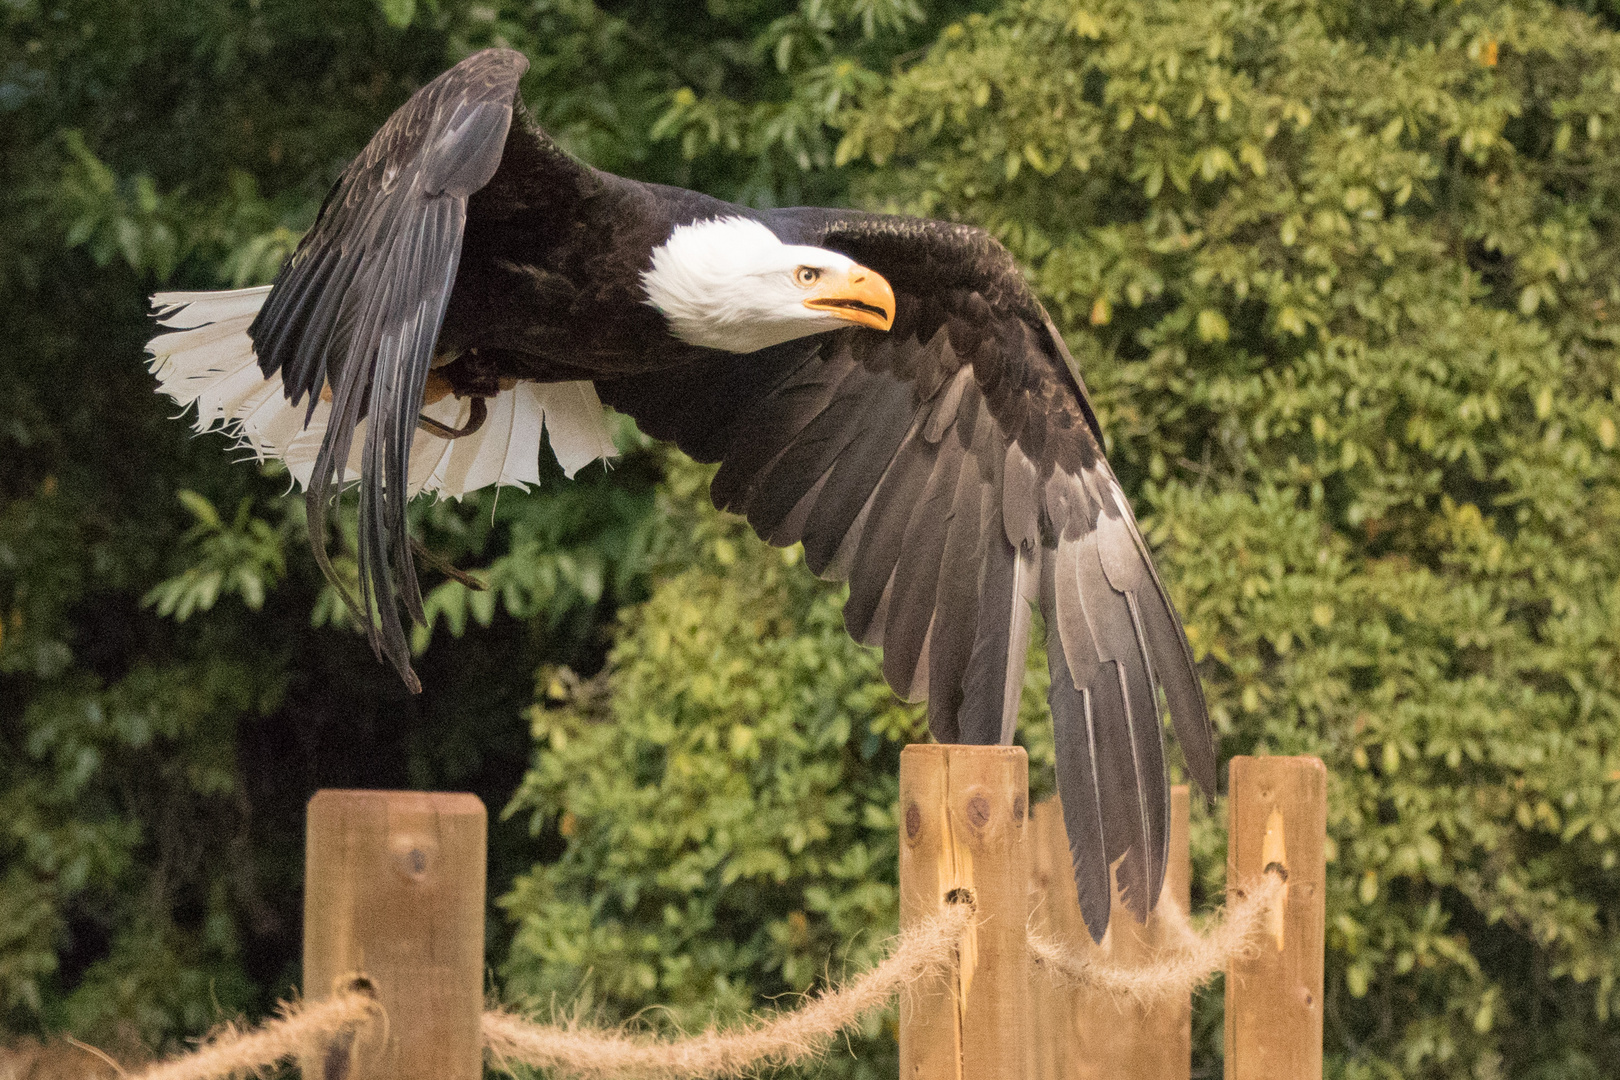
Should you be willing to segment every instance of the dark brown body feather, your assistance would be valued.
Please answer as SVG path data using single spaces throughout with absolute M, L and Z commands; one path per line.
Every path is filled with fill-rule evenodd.
M 252 333 L 265 373 L 280 371 L 293 397 L 333 385 L 334 415 L 310 496 L 314 541 L 354 424 L 371 415 L 361 490 L 363 606 L 377 600 L 379 647 L 412 679 L 394 592 L 418 619 L 421 614 L 399 490 L 430 361 L 455 356 L 443 370 L 461 394 L 492 393 L 500 378 L 593 381 L 602 399 L 702 461 L 720 462 L 711 495 L 776 545 L 801 542 L 814 572 L 850 582 L 844 621 L 857 640 L 884 647 L 884 676 L 900 695 L 929 701 L 929 725 L 938 740 L 989 743 L 1011 739 L 1033 604 L 1039 604 L 1047 627 L 1058 771 L 1083 913 L 1099 939 L 1108 921 L 1111 864 L 1130 909 L 1144 915 L 1163 884 L 1168 809 L 1157 692 L 1163 690 L 1192 775 L 1214 792 L 1214 741 L 1187 642 L 1101 447 L 1101 432 L 1067 350 L 1005 249 L 979 228 L 819 208 L 755 213 L 693 192 L 624 180 L 577 164 L 523 119 L 515 90 L 526 65 L 519 54 L 493 50 L 469 58 L 405 104 L 339 182 L 317 224 L 283 272 Z M 675 340 L 639 284 L 652 252 L 680 224 L 731 215 L 757 218 L 786 242 L 835 249 L 880 273 L 893 285 L 897 311 L 889 333 L 854 327 L 741 355 L 702 349 Z

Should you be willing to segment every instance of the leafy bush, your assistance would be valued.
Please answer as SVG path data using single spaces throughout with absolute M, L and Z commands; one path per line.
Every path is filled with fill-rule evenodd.
M 1340 1077 L 1596 1077 L 1620 1047 L 1615 1021 L 1620 829 L 1620 581 L 1615 262 L 1620 39 L 1582 14 L 1540 3 L 1363 6 L 1294 0 L 1029 3 L 949 27 L 934 50 L 848 111 L 841 160 L 865 160 L 869 202 L 987 224 L 1019 254 L 1072 342 L 1201 658 L 1225 753 L 1316 753 L 1331 766 L 1328 1069 Z M 520 805 L 561 818 L 570 834 L 564 861 L 530 875 L 507 902 L 521 922 L 508 972 L 537 992 L 589 983 L 611 1013 L 673 998 L 692 1019 L 697 1002 L 804 985 L 776 928 L 811 892 L 769 808 L 791 777 L 837 775 L 849 756 L 841 734 L 875 730 L 846 677 L 876 671 L 835 634 L 819 638 L 825 590 L 806 608 L 775 554 L 739 538 L 735 571 L 707 567 L 668 578 L 625 624 L 609 670 L 610 701 L 537 713 L 542 746 Z M 816 745 L 791 719 L 836 716 L 835 738 L 789 773 L 757 770 L 734 746 Z M 1223 846 L 1214 814 L 1200 823 L 1194 844 L 1205 894 L 1219 890 Z M 1219 999 L 1201 1000 L 1199 1062 L 1214 1069 Z M 751 888 L 766 842 L 788 888 L 768 898 Z M 670 748 L 712 746 L 688 772 L 670 769 Z M 788 676 L 846 656 L 824 685 Z M 854 775 L 845 789 L 884 806 Z
M 286 497 L 286 474 L 231 462 L 226 439 L 189 439 L 141 366 L 149 295 L 160 287 L 214 288 L 265 282 L 311 221 L 330 182 L 407 94 L 474 49 L 507 43 L 532 59 L 522 91 L 535 117 L 593 165 L 759 201 L 842 198 L 851 169 L 825 169 L 835 137 L 827 122 L 848 87 L 871 84 L 893 56 L 928 42 L 958 2 L 925 12 L 907 0 L 687 4 L 648 0 L 599 6 L 587 0 L 381 0 L 199 4 L 174 0 L 20 0 L 0 10 L 0 142 L 19 149 L 0 163 L 0 699 L 0 1033 L 66 1030 L 108 1046 L 136 1040 L 154 1048 L 239 1012 L 260 1013 L 296 985 L 303 803 L 318 786 L 470 788 L 498 808 L 518 785 L 530 751 L 523 715 L 540 662 L 600 667 L 618 604 L 645 596 L 644 552 L 659 465 L 632 437 L 611 476 L 598 468 L 571 485 L 550 474 L 539 492 L 415 508 L 428 547 L 490 582 L 481 594 L 423 572 L 435 627 L 416 636 L 426 694 L 413 700 L 348 629 L 310 562 L 300 500 Z M 492 829 L 491 885 L 498 890 L 553 847 L 514 824 Z
M 926 732 L 919 708 L 901 704 L 882 686 L 877 655 L 853 644 L 843 630 L 840 595 L 798 567 L 798 548 L 776 551 L 755 540 L 746 525 L 707 506 L 708 469 L 676 462 L 664 495 L 661 560 L 670 568 L 646 602 L 627 613 L 604 680 L 582 684 L 560 671 L 542 677 L 543 697 L 530 714 L 540 752 L 510 811 L 530 813 L 539 826 L 555 822 L 568 847 L 559 861 L 531 869 L 501 903 L 516 923 L 506 993 L 546 1008 L 554 999 L 616 1019 L 655 1004 L 661 1017 L 692 1029 L 714 1018 L 733 1019 L 765 996 L 805 990 L 828 969 L 870 963 L 896 924 L 898 748 Z M 880 1076 L 894 1068 L 893 1045 L 865 1041 L 856 1075 Z
M 1320 753 L 1332 771 L 1327 1043 L 1332 1076 L 1587 1077 L 1617 1058 L 1620 617 L 1615 204 L 1620 119 L 1620 40 L 1578 11 L 1535 0 L 1359 4 L 1341 0 L 1030 0 L 938 29 L 965 6 L 846 0 L 764 4 L 388 3 L 227 7 L 78 0 L 8 7 L 0 133 L 32 152 L 0 158 L 0 315 L 6 326 L 0 452 L 0 1026 L 157 1041 L 266 1004 L 293 980 L 301 802 L 319 784 L 471 786 L 499 804 L 528 757 L 517 712 L 542 661 L 533 766 L 491 855 L 514 939 L 501 969 L 513 994 L 619 1017 L 657 1001 L 690 1026 L 867 960 L 893 922 L 893 774 L 898 745 L 921 730 L 838 626 L 839 594 L 706 508 L 703 471 L 679 464 L 654 502 L 666 458 L 639 448 L 612 477 L 419 512 L 430 546 L 491 578 L 492 593 L 433 592 L 441 632 L 419 640 L 429 695 L 410 703 L 349 633 L 308 627 L 323 607 L 284 480 L 228 465 L 217 443 L 186 441 L 135 366 L 158 276 L 196 288 L 262 280 L 311 217 L 329 178 L 409 90 L 470 49 L 505 40 L 535 59 L 524 93 L 539 119 L 597 165 L 761 202 L 841 200 L 853 176 L 866 202 L 987 224 L 1017 253 L 1072 342 L 1202 661 L 1226 752 Z M 1219 891 L 1218 813 L 1194 830 L 1202 889 Z M 1045 754 L 1037 658 L 1025 696 L 1037 781 Z M 893 1068 L 876 1020 L 857 1064 L 831 1063 L 855 1075 Z M 1217 995 L 1199 1002 L 1200 1067 L 1218 1054 Z M 592 674 L 618 625 L 605 682 Z
M 1615 841 L 1620 834 L 1620 470 L 1616 304 L 1620 39 L 1587 18 L 1550 4 L 1490 2 L 1382 7 L 1294 0 L 1102 2 L 1079 5 L 1029 2 L 949 30 L 933 53 L 852 116 L 843 152 L 890 164 L 873 197 L 990 225 L 1027 264 L 1074 345 L 1203 664 L 1225 752 L 1319 753 L 1332 774 L 1327 1036 L 1333 1073 L 1344 1076 L 1596 1076 L 1620 1047 L 1614 1020 L 1620 917 Z

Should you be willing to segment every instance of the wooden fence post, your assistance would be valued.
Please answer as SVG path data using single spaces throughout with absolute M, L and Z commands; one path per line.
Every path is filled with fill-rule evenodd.
M 1034 977 L 1033 1080 L 1188 1080 L 1191 1068 L 1191 995 L 1150 1005 L 1119 999 L 1101 990 L 1058 986 L 1037 972 Z M 1161 914 L 1173 903 L 1184 916 L 1190 907 L 1189 792 L 1186 784 L 1172 787 L 1168 862 L 1164 885 L 1155 912 L 1144 925 L 1122 905 L 1116 889 L 1110 917 L 1110 928 L 1101 945 L 1093 945 L 1080 912 L 1060 801 L 1056 796 L 1035 806 L 1031 821 L 1033 926 L 1039 931 L 1085 955 L 1095 953 L 1127 965 L 1147 964 L 1156 951 L 1177 941 Z
M 939 912 L 947 903 L 970 897 L 975 906 L 975 923 L 961 938 L 958 964 L 949 975 L 916 983 L 900 999 L 900 1076 L 905 1080 L 1025 1080 L 1030 995 L 1027 929 L 1029 905 L 1027 819 L 1028 765 L 1023 748 L 919 744 L 903 749 L 900 772 L 900 918 L 905 929 Z
M 1284 908 L 1274 916 L 1255 955 L 1230 962 L 1226 975 L 1225 1080 L 1318 1080 L 1322 1075 L 1323 995 L 1325 928 L 1326 773 L 1323 763 L 1315 757 L 1235 757 L 1229 772 L 1228 904 L 1240 897 L 1242 888 L 1259 880 L 1269 865 L 1280 865 L 1287 875 Z
M 486 816 L 482 801 L 468 794 L 322 790 L 309 801 L 307 822 L 304 942 L 304 997 L 312 1003 L 363 978 L 387 1013 L 386 1030 L 363 1032 L 357 1044 L 333 1044 L 320 1061 L 303 1061 L 306 1080 L 480 1080 L 482 1068 L 480 1021 L 483 1008 Z

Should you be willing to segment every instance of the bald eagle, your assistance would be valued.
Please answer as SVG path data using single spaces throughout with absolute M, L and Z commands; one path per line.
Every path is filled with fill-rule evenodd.
M 199 430 L 220 426 L 260 458 L 281 457 L 305 489 L 314 559 L 335 582 L 324 539 L 326 514 L 339 489 L 358 487 L 360 594 L 348 600 L 378 650 L 418 690 L 398 606 L 423 619 L 405 512 L 410 496 L 535 482 L 543 429 L 566 473 L 614 451 L 601 415 L 604 402 L 702 462 L 719 462 L 710 494 L 774 545 L 800 544 L 814 573 L 850 583 L 844 623 L 855 640 L 883 648 L 883 674 L 898 695 L 927 703 L 929 728 L 939 742 L 1010 743 L 1035 603 L 1046 620 L 1058 777 L 1084 920 L 1099 940 L 1109 922 L 1111 866 L 1127 908 L 1143 918 L 1162 890 L 1169 805 L 1158 698 L 1162 690 L 1191 774 L 1212 794 L 1217 770 L 1213 735 L 1188 642 L 1102 447 L 1102 433 L 1068 348 L 1003 247 L 977 227 L 813 207 L 759 211 L 676 188 L 627 180 L 577 163 L 528 121 L 516 92 L 528 61 L 518 52 L 494 49 L 473 55 L 414 94 L 341 174 L 310 231 L 269 288 L 155 296 L 163 333 L 149 347 L 161 391 L 196 410 Z

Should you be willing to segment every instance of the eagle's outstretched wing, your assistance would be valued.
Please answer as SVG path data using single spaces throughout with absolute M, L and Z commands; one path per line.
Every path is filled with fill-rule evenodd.
M 612 179 L 576 163 L 515 116 L 523 56 L 492 49 L 475 55 L 423 88 L 389 120 L 342 176 L 248 330 L 261 369 L 312 414 L 329 394 L 330 408 L 306 493 L 315 558 L 331 578 L 323 518 L 359 444 L 361 593 L 354 614 L 416 690 L 396 599 L 422 618 L 406 523 L 411 446 L 475 199 L 473 232 L 548 243 L 552 224 L 604 252 L 581 263 L 592 297 L 624 295 L 609 315 L 622 341 L 578 370 L 551 356 L 511 377 L 592 379 L 602 398 L 701 459 L 721 462 L 712 490 L 716 505 L 742 513 L 773 544 L 803 543 L 812 570 L 851 583 L 844 621 L 856 639 L 885 648 L 884 674 L 899 694 L 929 701 L 929 723 L 940 740 L 991 743 L 1011 739 L 1034 602 L 1046 617 L 1060 784 L 1084 917 L 1099 938 L 1107 925 L 1112 864 L 1129 908 L 1145 914 L 1163 884 L 1168 809 L 1157 695 L 1164 692 L 1191 774 L 1211 793 L 1216 782 L 1213 737 L 1190 651 L 1119 485 L 1103 456 L 1101 434 L 1068 352 L 1006 251 L 981 229 L 824 209 L 752 213 L 691 193 Z M 887 278 L 897 298 L 892 330 L 838 330 L 743 355 L 675 345 L 634 291 L 644 249 L 667 238 L 670 222 L 728 213 L 758 217 L 784 242 L 839 250 Z M 498 292 L 461 312 L 529 314 Z M 184 374 L 204 366 L 204 339 L 186 336 Z M 582 203 L 612 219 L 582 222 Z M 624 226 L 616 246 L 597 238 Z
M 1190 770 L 1206 792 L 1215 792 L 1215 742 L 1189 647 L 1120 487 L 1102 453 L 1100 432 L 1068 351 L 1006 251 L 983 230 L 904 218 L 797 209 L 765 216 L 783 240 L 840 250 L 889 279 L 898 307 L 890 333 L 854 328 L 743 356 L 718 356 L 697 366 L 596 383 L 603 400 L 633 415 L 647 433 L 672 440 L 699 458 L 722 463 L 711 488 L 715 505 L 746 515 L 760 535 L 779 545 L 802 541 L 811 569 L 851 583 L 844 622 L 855 639 L 884 648 L 884 675 L 898 694 L 929 701 L 929 726 L 942 743 L 1010 741 L 1034 602 L 1046 618 L 1058 774 L 1083 914 L 1097 939 L 1107 927 L 1113 863 L 1126 906 L 1143 916 L 1160 893 L 1166 857 L 1168 802 L 1157 694 L 1162 687 Z
M 408 611 L 419 620 L 423 613 L 405 524 L 410 452 L 438 334 L 457 273 L 469 196 L 488 183 L 502 162 L 512 122 L 518 83 L 529 64 L 520 52 L 486 49 L 425 85 L 387 121 L 333 187 L 313 228 L 281 271 L 249 333 L 264 375 L 279 374 L 290 401 L 307 400 L 310 414 L 323 395 L 330 395 L 331 415 L 306 493 L 312 549 L 325 574 L 336 581 L 325 548 L 325 517 L 334 489 L 342 484 L 356 431 L 364 425 L 360 494 L 360 603 L 347 596 L 358 622 L 370 628 L 373 645 L 392 660 L 413 690 L 421 688 L 409 664 L 409 650 L 395 601 L 396 579 Z

